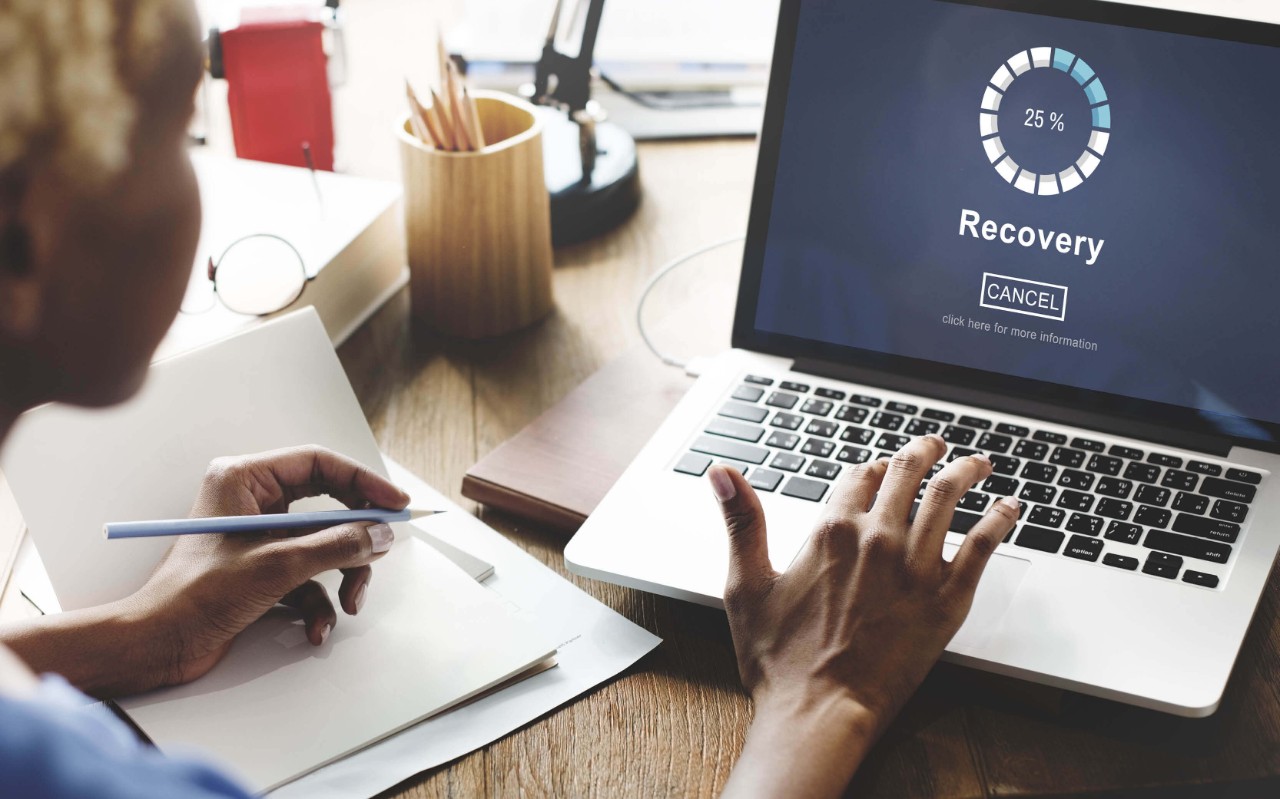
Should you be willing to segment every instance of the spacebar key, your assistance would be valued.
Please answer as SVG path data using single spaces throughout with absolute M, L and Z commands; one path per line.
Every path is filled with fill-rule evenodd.
M 692 447 L 694 451 L 705 454 L 744 462 L 758 465 L 764 463 L 769 454 L 768 450 L 762 448 L 710 436 L 700 436 Z
M 956 510 L 949 527 L 950 531 L 962 534 L 966 534 L 982 519 L 981 515 L 961 510 Z M 909 519 L 914 521 L 920 506 L 920 501 L 914 503 Z

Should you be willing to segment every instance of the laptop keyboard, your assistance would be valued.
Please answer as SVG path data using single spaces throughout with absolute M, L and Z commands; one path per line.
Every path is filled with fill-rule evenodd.
M 1022 502 L 1022 519 L 1005 544 L 1205 588 L 1220 587 L 1265 473 L 1213 459 L 1194 459 L 1103 436 L 1079 436 L 1000 420 L 999 415 L 955 411 L 894 400 L 885 395 L 864 394 L 806 380 L 746 375 L 672 465 L 676 472 L 701 478 L 714 462 L 738 468 L 756 490 L 814 503 L 826 502 L 834 482 L 847 467 L 893 454 L 915 436 L 938 434 L 949 444 L 943 463 L 982 451 L 992 459 L 993 475 L 962 497 L 950 530 L 965 535 L 998 497 L 1013 496 Z M 927 475 L 932 478 L 942 467 L 940 462 Z

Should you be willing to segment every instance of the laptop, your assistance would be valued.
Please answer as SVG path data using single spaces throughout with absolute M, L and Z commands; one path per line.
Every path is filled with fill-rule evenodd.
M 912 437 L 937 432 L 949 443 L 948 459 L 985 451 L 995 473 L 963 498 L 948 536 L 947 557 L 996 498 L 1012 494 L 1024 503 L 1021 521 L 990 562 L 972 614 L 943 657 L 973 667 L 1192 718 L 1215 712 L 1280 545 L 1280 148 L 1275 145 L 1280 123 L 1280 25 L 1114 3 L 1058 0 L 865 0 L 848 3 L 783 0 L 730 352 L 709 359 L 692 388 L 567 547 L 566 562 L 578 574 L 710 606 L 721 606 L 728 560 L 724 526 L 704 474 L 717 461 L 740 468 L 764 500 L 773 565 L 784 570 L 806 541 L 837 480 L 856 464 L 894 453 Z

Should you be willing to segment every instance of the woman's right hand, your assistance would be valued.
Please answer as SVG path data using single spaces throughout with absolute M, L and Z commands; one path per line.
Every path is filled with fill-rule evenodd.
M 835 795 L 842 791 L 865 752 L 918 687 L 967 616 L 980 577 L 991 554 L 1015 526 L 1020 506 L 1014 499 L 1001 499 L 972 530 L 951 563 L 943 561 L 943 545 L 956 505 L 969 489 L 992 474 L 991 462 L 983 455 L 956 459 L 931 479 L 914 522 L 909 518 L 922 481 L 946 451 L 946 443 L 935 435 L 914 440 L 893 457 L 849 469 L 838 484 L 811 538 L 785 573 L 777 573 L 769 561 L 765 520 L 758 496 L 739 472 L 716 466 L 709 477 L 725 517 L 729 535 L 730 565 L 725 602 L 743 682 L 753 697 L 757 713 L 743 756 L 730 781 L 730 792 L 772 795 Z M 802 751 L 806 764 L 804 777 L 792 766 Z

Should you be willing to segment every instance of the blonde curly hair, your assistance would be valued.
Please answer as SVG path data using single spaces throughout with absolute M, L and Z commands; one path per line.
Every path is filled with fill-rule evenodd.
M 128 166 L 132 133 L 139 113 L 136 89 L 161 62 L 167 37 L 178 22 L 190 22 L 194 12 L 189 0 L 0 0 L 0 177 L 41 159 L 78 185 L 89 187 L 106 183 Z

